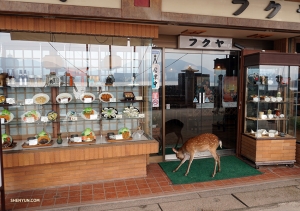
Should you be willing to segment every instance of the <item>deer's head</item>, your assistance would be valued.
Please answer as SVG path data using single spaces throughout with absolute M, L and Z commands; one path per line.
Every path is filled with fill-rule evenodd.
M 182 151 L 180 148 L 178 151 L 174 148 L 172 148 L 173 152 L 175 153 L 177 158 L 181 160 L 183 160 L 185 156 L 184 155 L 182 152 Z

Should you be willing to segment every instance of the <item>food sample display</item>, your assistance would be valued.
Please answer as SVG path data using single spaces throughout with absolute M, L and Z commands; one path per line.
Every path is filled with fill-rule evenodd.
M 82 141 L 85 142 L 90 142 L 96 139 L 95 133 L 93 132 L 91 128 L 87 128 L 82 132 L 81 137 L 82 135 Z
M 42 131 L 40 133 L 39 132 L 37 136 L 38 142 L 38 144 L 46 144 L 50 142 L 51 141 L 51 137 L 50 134 L 46 133 L 48 132 Z

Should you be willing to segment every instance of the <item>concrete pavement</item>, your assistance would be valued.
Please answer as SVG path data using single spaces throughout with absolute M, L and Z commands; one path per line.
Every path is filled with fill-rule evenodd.
M 178 194 L 139 199 L 134 199 L 110 202 L 99 203 L 68 207 L 64 207 L 53 209 L 39 209 L 37 210 L 58 211 L 227 211 L 231 210 L 238 211 L 300 211 L 300 174 L 299 178 L 293 179 L 275 181 L 266 183 L 259 183 L 252 185 L 244 185 L 227 188 L 221 188 L 212 190 L 200 191 Z

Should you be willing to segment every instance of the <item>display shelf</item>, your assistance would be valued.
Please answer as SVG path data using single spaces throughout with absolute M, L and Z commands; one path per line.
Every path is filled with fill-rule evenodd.
M 259 165 L 285 163 L 290 164 L 295 155 L 296 127 L 296 118 L 294 118 L 295 110 L 295 102 L 297 102 L 297 96 L 295 96 L 295 91 L 298 90 L 298 71 L 300 63 L 300 56 L 293 54 L 271 53 L 262 52 L 251 54 L 244 56 L 244 62 L 246 75 L 245 79 L 244 96 L 244 107 L 243 112 L 244 126 L 241 144 L 241 155 L 249 159 Z M 271 131 L 272 133 L 277 130 L 279 135 L 267 135 Z M 266 102 L 265 98 L 270 98 Z

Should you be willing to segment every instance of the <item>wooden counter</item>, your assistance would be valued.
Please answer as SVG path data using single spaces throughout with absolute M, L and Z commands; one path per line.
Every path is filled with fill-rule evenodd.
M 261 165 L 284 164 L 289 164 L 293 165 L 295 161 L 296 153 L 296 138 L 287 138 L 269 139 L 271 138 L 265 139 L 256 139 L 255 137 L 251 137 L 247 135 L 242 135 L 241 150 L 241 155 L 247 158 L 255 163 L 257 167 Z
M 142 140 L 144 141 L 125 142 L 109 144 L 104 144 L 82 145 L 66 147 L 39 149 L 29 149 L 18 151 L 3 152 L 4 179 L 6 191 L 19 190 L 25 190 L 72 184 L 105 180 L 130 178 L 146 176 L 146 171 L 147 159 L 150 153 L 158 153 L 158 142 L 154 140 Z

